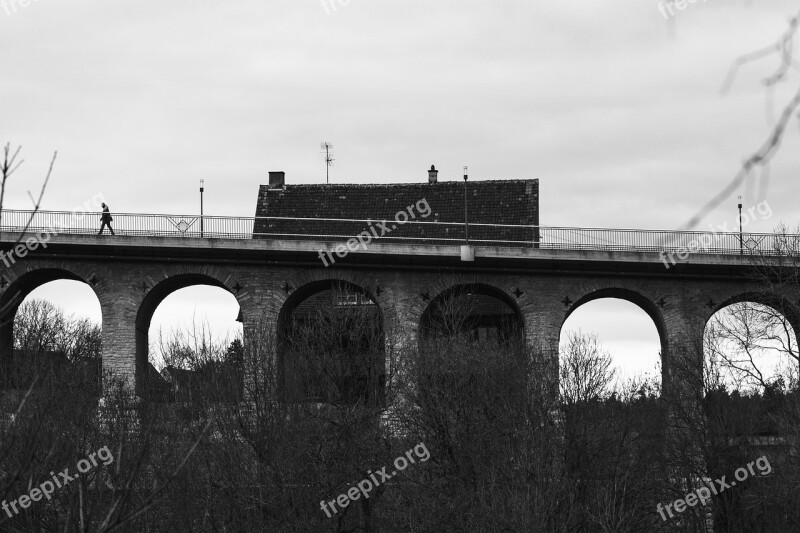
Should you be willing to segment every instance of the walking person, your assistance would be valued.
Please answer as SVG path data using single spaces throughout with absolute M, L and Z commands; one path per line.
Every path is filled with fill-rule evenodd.
M 115 234 L 110 224 L 113 218 L 111 215 L 108 207 L 105 203 L 101 203 L 102 208 L 101 223 L 101 227 L 98 235 L 102 234 L 105 226 L 107 226 L 113 236 Z

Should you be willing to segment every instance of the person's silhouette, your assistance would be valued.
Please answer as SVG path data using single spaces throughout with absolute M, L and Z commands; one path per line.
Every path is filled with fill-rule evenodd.
M 101 205 L 103 209 L 101 217 L 101 227 L 98 235 L 102 234 L 105 227 L 107 226 L 110 231 L 112 235 L 115 235 L 110 223 L 114 220 L 110 213 L 108 206 L 103 202 Z

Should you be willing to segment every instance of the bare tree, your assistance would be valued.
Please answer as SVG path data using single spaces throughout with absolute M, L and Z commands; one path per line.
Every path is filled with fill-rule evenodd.
M 562 403 L 569 405 L 584 402 L 607 399 L 611 394 L 616 371 L 613 367 L 613 360 L 609 353 L 602 350 L 596 334 L 584 335 L 579 332 L 570 332 L 560 360 L 560 395 Z
M 13 151 L 9 142 L 3 148 L 3 159 L 0 163 L 0 232 L 3 227 L 3 211 L 7 181 L 20 167 L 25 160 L 18 160 L 21 149 L 21 145 Z M 34 199 L 33 195 L 27 191 L 34 205 L 33 211 L 26 221 L 18 237 L 9 245 L 12 247 L 20 243 L 31 224 L 40 205 L 54 168 L 57 152 L 54 152 L 48 171 L 43 181 L 38 197 Z M 9 323 L 14 317 L 8 318 L 9 312 L 25 297 L 17 291 L 0 309 L 0 325 Z
M 765 190 L 768 178 L 769 164 L 781 145 L 787 128 L 800 105 L 800 86 L 785 105 L 776 121 L 771 124 L 772 130 L 763 144 L 743 162 L 740 169 L 731 181 L 689 219 L 680 229 L 690 230 L 696 227 L 708 213 L 732 195 L 736 189 L 750 177 L 755 170 L 761 170 L 763 175 L 760 196 Z M 800 11 L 789 20 L 787 29 L 773 44 L 755 52 L 739 57 L 734 63 L 724 83 L 722 91 L 726 93 L 731 87 L 740 68 L 748 63 L 770 57 L 777 57 L 779 63 L 773 74 L 763 81 L 770 95 L 776 86 L 787 81 L 789 72 L 799 69 L 800 65 L 794 56 L 794 46 L 800 20 Z

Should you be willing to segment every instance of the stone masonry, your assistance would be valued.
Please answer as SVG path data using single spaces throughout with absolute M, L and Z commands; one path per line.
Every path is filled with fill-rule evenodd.
M 670 354 L 681 347 L 699 343 L 706 322 L 718 310 L 735 301 L 758 298 L 760 286 L 748 277 L 751 267 L 746 258 L 698 257 L 690 264 L 666 270 L 656 255 L 645 254 L 476 247 L 474 262 L 460 262 L 458 246 L 375 244 L 365 251 L 353 252 L 334 266 L 325 269 L 315 253 L 325 242 L 77 236 L 57 236 L 45 253 L 35 253 L 2 272 L 0 279 L 0 307 L 7 310 L 0 326 L 0 354 L 5 361 L 11 353 L 13 315 L 22 299 L 38 286 L 60 278 L 84 282 L 93 289 L 102 309 L 103 367 L 140 392 L 148 353 L 147 333 L 153 313 L 162 299 L 180 288 L 201 284 L 216 286 L 230 292 L 239 301 L 244 325 L 244 342 L 265 334 L 274 335 L 279 313 L 291 294 L 313 282 L 342 279 L 361 288 L 378 304 L 385 324 L 393 324 L 386 342 L 415 342 L 422 312 L 439 293 L 459 284 L 481 285 L 494 294 L 507 296 L 521 315 L 529 348 L 557 346 L 563 321 L 580 305 L 600 297 L 622 298 L 639 306 L 652 318 L 661 337 L 665 390 L 669 385 Z M 798 332 L 797 308 L 790 302 L 765 302 L 781 308 Z

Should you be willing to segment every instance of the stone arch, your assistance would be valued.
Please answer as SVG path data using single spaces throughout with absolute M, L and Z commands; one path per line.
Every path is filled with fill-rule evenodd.
M 206 267 L 195 271 L 187 271 L 171 273 L 165 272 L 159 281 L 149 277 L 142 281 L 141 290 L 145 293 L 138 306 L 135 321 L 135 384 L 137 395 L 145 397 L 149 395 L 148 385 L 149 353 L 149 329 L 153 315 L 158 306 L 171 294 L 181 289 L 197 285 L 204 285 L 218 287 L 230 293 L 237 299 L 242 315 L 250 311 L 250 295 L 240 287 L 236 290 L 237 285 L 232 276 L 228 275 L 215 268 Z
M 789 324 L 794 334 L 794 349 L 796 350 L 800 341 L 800 308 L 788 299 L 781 295 L 770 292 L 764 292 L 748 290 L 730 295 L 718 305 L 707 305 L 708 312 L 703 323 L 703 333 L 706 334 L 709 324 L 716 314 L 732 305 L 747 302 L 769 307 L 783 316 Z M 708 355 L 704 348 L 703 354 L 704 360 Z
M 278 328 L 278 318 L 287 305 L 293 298 L 297 298 L 296 293 L 304 287 L 319 283 L 342 282 L 359 288 L 365 292 L 379 308 L 386 342 L 386 352 L 389 353 L 391 344 L 395 341 L 394 337 L 398 332 L 396 327 L 401 322 L 392 289 L 384 280 L 361 273 L 352 271 L 335 271 L 331 269 L 321 270 L 316 269 L 305 271 L 280 282 L 280 286 L 275 291 L 271 291 L 267 305 L 270 314 L 275 317 L 274 329 L 277 334 Z
M 287 278 L 280 290 L 276 295 L 276 299 L 271 303 L 278 313 L 284 309 L 287 301 L 295 297 L 295 293 L 312 284 L 330 282 L 340 282 L 359 287 L 363 290 L 368 292 L 375 302 L 384 301 L 380 296 L 385 292 L 385 288 L 381 288 L 379 280 L 370 276 L 350 271 L 335 271 L 314 269 L 305 271 L 299 274 Z M 381 309 L 386 311 L 386 304 Z
M 719 311 L 731 305 L 744 302 L 751 302 L 771 307 L 785 316 L 787 320 L 794 330 L 796 336 L 800 334 L 800 308 L 792 303 L 786 298 L 776 294 L 753 291 L 745 291 L 729 297 L 720 304 L 713 307 L 709 306 L 710 311 L 705 318 L 704 325 L 707 325 L 709 320 Z
M 13 356 L 13 329 L 15 316 L 19 307 L 27 296 L 35 289 L 49 282 L 61 280 L 79 281 L 89 286 L 103 309 L 102 292 L 98 293 L 96 288 L 97 279 L 94 273 L 86 273 L 63 265 L 42 267 L 37 267 L 27 262 L 25 269 L 18 266 L 6 270 L 0 278 L 0 306 L 0 367 L 3 375 L 2 380 L 3 386 L 7 385 L 5 377 Z
M 373 360 L 371 355 L 367 364 L 366 377 L 360 374 L 348 377 L 357 381 L 367 379 L 366 389 L 357 393 L 358 397 L 370 402 L 374 401 L 378 403 L 382 401 L 386 367 L 384 357 L 386 348 L 385 311 L 376 293 L 369 289 L 365 279 L 351 276 L 337 276 L 333 277 L 317 276 L 308 276 L 297 285 L 283 301 L 277 316 L 276 333 L 277 377 L 281 397 L 288 398 L 294 393 L 287 388 L 287 377 L 291 375 L 288 370 L 291 364 L 287 354 L 293 341 L 293 331 L 295 327 L 295 314 L 303 303 L 310 299 L 329 291 L 341 289 L 354 296 L 354 306 L 362 306 L 364 301 L 372 302 L 366 306 L 374 305 L 376 314 L 375 329 L 365 336 L 375 335 L 373 349 L 380 351 L 379 356 Z M 346 385 L 357 389 L 363 385 Z M 297 283 L 298 279 L 292 280 Z
M 457 294 L 462 291 L 466 291 L 471 294 L 493 298 L 506 305 L 512 312 L 512 326 L 515 330 L 512 334 L 524 340 L 525 336 L 525 320 L 523 310 L 515 299 L 501 287 L 481 280 L 471 280 L 469 281 L 456 281 L 443 287 L 437 287 L 438 291 L 434 296 L 430 297 L 419 317 L 417 336 L 418 342 L 431 326 L 430 322 L 432 313 L 436 312 L 436 307 L 446 299 Z
M 513 395 L 538 393 L 548 389 L 548 369 L 542 365 L 526 336 L 529 329 L 523 308 L 518 304 L 522 293 L 516 286 L 508 287 L 477 276 L 448 277 L 433 284 L 434 293 L 427 288 L 420 296 L 423 311 L 419 312 L 415 340 L 417 345 L 404 378 L 423 394 L 444 397 L 465 394 L 490 402 L 499 401 L 498 386 Z
M 672 366 L 670 354 L 670 332 L 666 318 L 655 301 L 636 288 L 618 286 L 609 287 L 587 287 L 582 294 L 577 295 L 576 301 L 568 303 L 566 311 L 563 316 L 558 327 L 559 337 L 567 320 L 575 311 L 586 303 L 605 298 L 611 298 L 623 300 L 636 305 L 650 317 L 656 329 L 659 338 L 661 363 L 661 379 L 662 391 L 668 391 L 672 385 L 670 376 L 672 375 Z
M 346 286 L 364 294 L 377 304 L 377 299 L 373 292 L 363 286 L 344 279 L 334 278 L 329 278 L 309 282 L 303 285 L 294 290 L 285 298 L 278 314 L 278 333 L 280 334 L 286 320 L 290 314 L 292 309 L 309 297 L 315 294 L 329 289 L 338 284 Z M 383 311 L 378 304 L 381 318 L 383 322 Z
M 498 283 L 497 277 L 476 275 L 468 276 L 456 275 L 448 277 L 436 276 L 429 284 L 424 284 L 408 305 L 408 315 L 413 321 L 411 333 L 415 342 L 419 337 L 419 328 L 423 315 L 434 300 L 441 297 L 450 290 L 457 286 L 480 286 L 498 296 L 500 300 L 507 304 L 523 318 L 523 335 L 530 335 L 528 327 L 524 322 L 525 317 L 536 312 L 536 303 L 532 295 L 519 289 L 519 283 Z
M 644 311 L 653 321 L 659 336 L 661 347 L 662 359 L 668 351 L 668 336 L 666 322 L 662 313 L 653 301 L 638 291 L 626 288 L 616 287 L 594 289 L 582 295 L 574 302 L 570 304 L 561 321 L 559 328 L 559 332 L 570 315 L 581 306 L 592 301 L 604 298 L 614 298 L 624 300 L 634 304 Z

